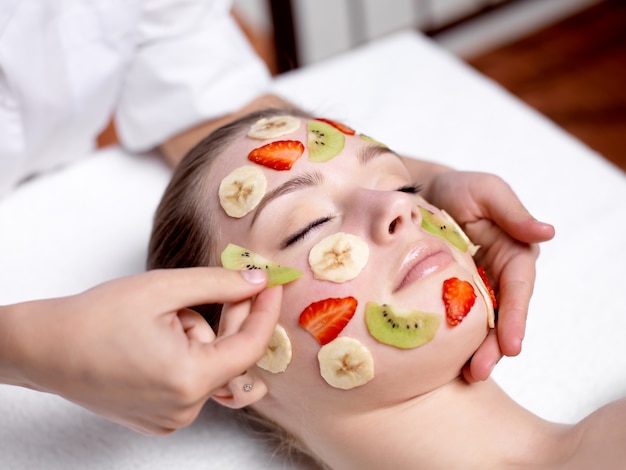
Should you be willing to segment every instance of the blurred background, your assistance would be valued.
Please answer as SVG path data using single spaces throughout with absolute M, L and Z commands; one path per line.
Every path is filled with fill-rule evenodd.
M 491 78 L 626 172 L 626 0 L 318 0 L 236 0 L 233 13 L 257 50 L 275 75 L 318 62 L 399 30 L 417 29 L 485 75 Z

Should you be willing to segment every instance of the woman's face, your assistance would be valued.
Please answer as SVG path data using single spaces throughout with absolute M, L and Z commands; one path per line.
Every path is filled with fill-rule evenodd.
M 274 374 L 259 369 L 255 371 L 268 385 L 269 395 L 256 405 L 263 411 L 264 402 L 301 410 L 304 396 L 308 407 L 316 411 L 320 406 L 330 410 L 369 409 L 402 402 L 426 393 L 458 376 L 462 367 L 481 343 L 487 332 L 487 307 L 475 283 L 476 270 L 470 255 L 423 228 L 423 217 L 418 205 L 441 214 L 415 193 L 415 185 L 400 158 L 386 148 L 358 135 L 345 135 L 345 146 L 335 157 L 325 162 L 311 162 L 308 158 L 307 120 L 303 118 L 299 130 L 265 141 L 242 136 L 216 160 L 210 174 L 210 187 L 217 189 L 224 178 L 237 168 L 246 165 L 257 166 L 267 179 L 266 199 L 241 219 L 228 216 L 216 197 L 209 200 L 219 228 L 217 243 L 218 253 L 230 242 L 242 246 L 282 265 L 299 269 L 305 274 L 285 286 L 280 323 L 287 333 L 293 349 L 292 359 L 285 372 Z M 372 354 L 374 377 L 362 385 L 346 390 L 329 385 L 321 375 L 318 354 L 323 345 L 299 323 L 301 313 L 314 302 L 345 297 L 355 297 L 357 305 L 354 315 L 339 333 L 339 337 L 354 338 Z M 365 309 L 369 302 L 434 314 L 439 320 L 433 339 L 420 346 L 406 349 L 383 343 L 370 332 L 365 320 Z M 311 250 L 325 238 L 340 232 L 353 235 L 367 248 L 369 255 L 357 254 L 358 259 L 366 262 L 353 279 L 337 282 L 316 278 L 309 260 Z M 304 152 L 290 170 L 278 171 L 250 162 L 246 156 L 254 149 L 278 140 L 294 140 L 304 144 Z M 468 314 L 455 327 L 448 323 L 442 294 L 444 281 L 453 278 L 468 281 L 475 291 L 476 299 Z

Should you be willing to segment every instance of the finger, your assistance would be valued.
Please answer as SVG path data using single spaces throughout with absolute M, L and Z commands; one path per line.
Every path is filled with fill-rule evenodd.
M 155 270 L 144 274 L 143 282 L 148 283 L 149 293 L 155 304 L 164 312 L 176 310 L 186 307 L 210 303 L 223 303 L 239 301 L 253 296 L 266 286 L 267 276 L 263 270 L 237 271 L 216 267 L 210 268 L 187 268 L 163 270 Z
M 211 372 L 209 388 L 213 389 L 220 386 L 227 381 L 240 374 L 258 361 L 263 355 L 271 337 L 279 317 L 282 298 L 282 286 L 277 286 L 263 291 L 258 295 L 253 303 L 249 314 L 242 323 L 238 332 L 219 338 L 213 343 L 205 347 L 205 359 L 208 364 L 206 370 Z
M 501 351 L 505 356 L 515 356 L 520 353 L 525 332 L 528 309 L 533 290 L 535 277 L 535 255 L 530 253 L 526 254 L 519 254 L 511 259 L 504 268 L 500 277 L 499 286 L 498 333 L 498 338 Z
M 493 197 L 491 192 L 490 197 L 481 201 L 483 209 L 490 218 L 507 233 L 514 238 L 525 243 L 537 243 L 549 240 L 554 237 L 555 231 L 552 225 L 536 220 L 528 211 L 511 189 L 505 182 L 498 178 L 500 188 L 495 191 L 500 193 L 500 197 Z
M 469 363 L 464 366 L 463 371 L 464 378 L 470 383 L 486 380 L 490 375 L 493 369 L 502 356 L 499 346 L 498 337 L 492 328 L 479 348 L 475 353 Z
M 200 314 L 190 309 L 181 309 L 178 313 L 178 317 L 185 333 L 190 340 L 195 340 L 200 342 L 209 343 L 215 340 L 216 336 L 212 328 Z
M 248 316 L 250 312 L 253 303 L 252 299 L 246 299 L 246 300 L 234 303 L 226 304 L 223 308 L 219 325 L 218 337 L 226 336 L 235 333 L 240 330 L 242 324 Z

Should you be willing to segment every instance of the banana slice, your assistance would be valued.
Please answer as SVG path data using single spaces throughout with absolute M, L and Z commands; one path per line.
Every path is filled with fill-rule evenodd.
M 312 248 L 309 254 L 309 264 L 316 279 L 325 280 L 337 283 L 341 283 L 355 278 L 361 271 L 368 261 L 369 255 L 369 248 L 366 242 L 360 238 L 354 235 L 342 232 L 338 232 L 323 239 Z
M 292 349 L 290 340 L 284 328 L 280 325 L 276 325 L 274 332 L 267 347 L 266 351 L 263 357 L 257 362 L 257 366 L 272 373 L 277 373 L 284 372 L 291 361 L 292 355 Z
M 444 216 L 459 234 L 463 240 L 467 243 L 468 247 L 467 250 L 471 256 L 474 256 L 479 249 L 480 249 L 480 245 L 476 245 L 472 242 L 464 231 L 451 215 L 441 208 L 440 210 Z
M 483 298 L 487 308 L 488 318 L 487 316 L 488 324 L 489 328 L 495 328 L 495 312 L 492 300 L 487 288 L 484 283 L 482 279 L 479 275 L 474 275 L 473 280 L 480 293 Z
M 300 128 L 301 123 L 300 119 L 290 115 L 282 115 L 261 119 L 251 126 L 247 136 L 254 139 L 265 140 L 275 138 L 295 131 Z
M 323 346 L 318 353 L 318 358 L 321 374 L 328 384 L 336 388 L 347 390 L 364 385 L 374 377 L 374 364 L 372 356 L 369 350 L 361 343 L 355 339 L 347 337 L 339 337 Z
M 262 170 L 255 166 L 247 165 L 235 169 L 221 181 L 219 188 L 218 193 L 221 206 L 228 215 L 235 218 L 240 218 L 246 215 L 256 207 L 266 192 L 267 182 Z

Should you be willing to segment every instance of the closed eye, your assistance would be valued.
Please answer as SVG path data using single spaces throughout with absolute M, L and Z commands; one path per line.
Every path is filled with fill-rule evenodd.
M 281 243 L 281 248 L 284 249 L 304 239 L 309 235 L 311 231 L 332 220 L 335 216 L 325 216 L 314 221 L 309 224 L 305 227 L 289 237 Z
M 417 183 L 415 183 L 411 184 L 405 185 L 397 189 L 396 190 L 396 191 L 403 192 L 409 194 L 418 194 L 422 189 L 422 185 L 421 185 Z

